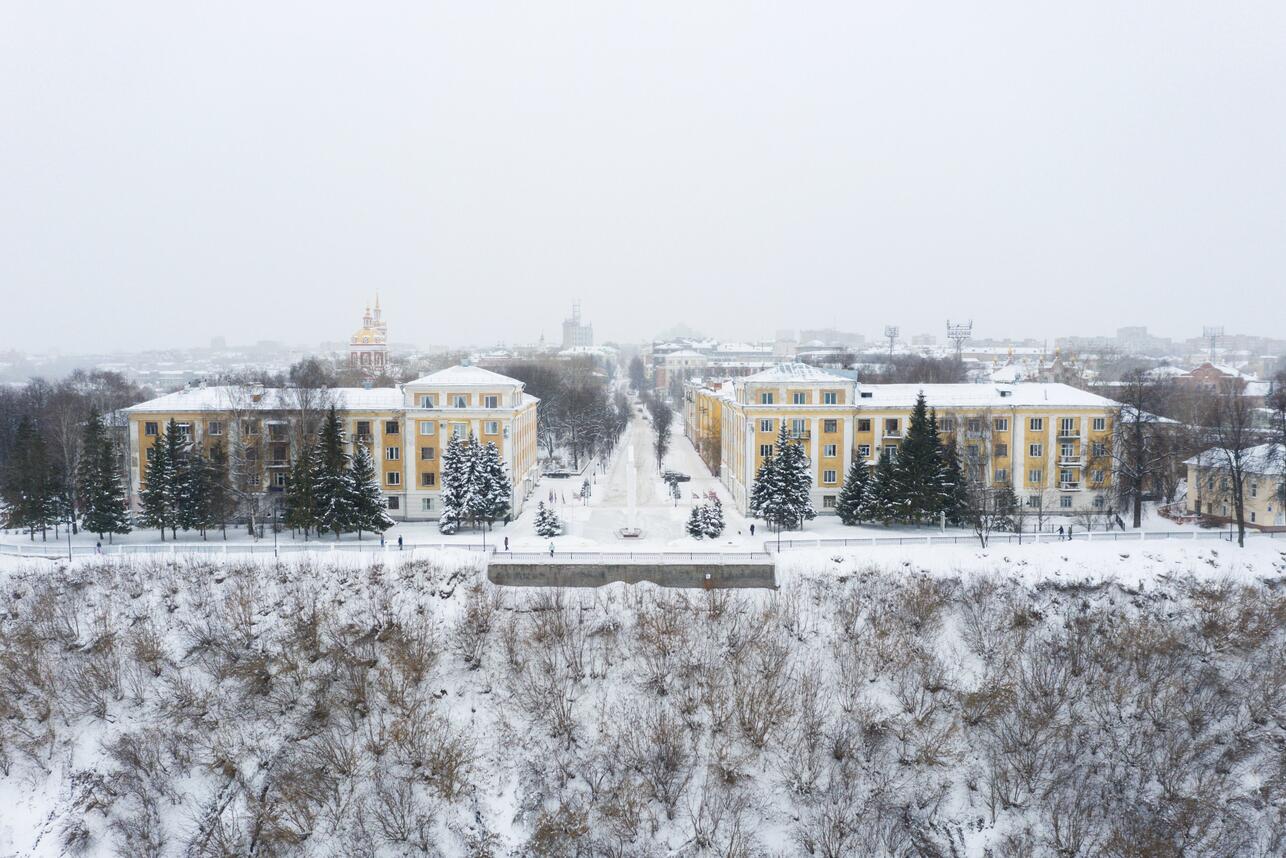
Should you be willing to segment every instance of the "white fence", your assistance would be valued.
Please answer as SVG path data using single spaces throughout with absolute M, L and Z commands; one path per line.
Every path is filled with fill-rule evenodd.
M 1236 542 L 1236 532 L 1222 530 L 1163 531 L 1074 531 L 1071 535 L 1045 532 L 1012 533 L 1008 532 L 993 532 L 988 537 L 988 545 L 1066 542 L 1213 541 Z M 978 536 L 970 533 L 934 534 L 915 534 L 841 538 L 790 538 L 780 540 L 780 551 L 818 548 L 933 545 L 981 545 Z M 1279 538 L 1286 540 L 1286 532 L 1258 531 L 1247 530 L 1246 539 Z M 777 540 L 767 540 L 764 545 L 767 551 L 775 553 L 779 550 Z
M 711 565 L 742 564 L 753 562 L 771 562 L 771 554 L 764 552 L 680 551 L 600 551 L 590 550 L 555 551 L 552 555 L 549 551 L 495 551 L 491 557 L 491 562 L 536 563 L 556 564 L 627 563 L 662 565 L 687 564 L 707 564 Z
M 308 542 L 292 541 L 273 544 L 270 540 L 252 543 L 215 541 L 196 543 L 187 542 L 175 543 L 102 545 L 101 553 L 95 546 L 79 544 L 70 546 L 53 543 L 0 543 L 0 556 L 11 556 L 54 559 L 72 557 L 101 556 L 166 556 L 189 555 L 218 556 L 242 554 L 273 555 L 301 554 L 308 552 L 382 555 L 415 550 L 448 550 L 491 553 L 495 547 L 478 543 L 405 543 L 400 547 L 393 541 L 381 546 L 377 540 L 340 542 L 315 541 Z

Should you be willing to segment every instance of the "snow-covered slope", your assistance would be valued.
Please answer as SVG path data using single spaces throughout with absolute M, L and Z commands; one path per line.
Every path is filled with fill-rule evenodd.
M 1286 789 L 1285 555 L 1271 548 L 1047 546 L 787 556 L 778 592 L 665 591 L 647 585 L 571 591 L 499 590 L 463 555 L 385 565 L 155 563 L 0 566 L 0 855 L 638 855 L 1002 856 L 1099 855 L 1265 856 L 1282 854 Z

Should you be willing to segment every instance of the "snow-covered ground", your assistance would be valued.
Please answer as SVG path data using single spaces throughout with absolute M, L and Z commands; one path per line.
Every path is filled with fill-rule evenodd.
M 1246 549 L 1164 543 L 1118 552 L 1105 545 L 1024 546 L 987 551 L 953 547 L 795 553 L 784 559 L 779 591 L 696 592 L 617 584 L 583 591 L 511 590 L 487 585 L 475 555 L 427 551 L 374 563 L 359 555 L 216 564 L 199 560 L 96 559 L 66 564 L 0 558 L 0 856 L 123 855 L 493 856 L 562 855 L 678 856 L 951 855 L 968 858 L 1109 854 L 1266 857 L 1281 854 L 1286 785 L 1279 734 L 1286 722 L 1285 554 L 1264 542 Z

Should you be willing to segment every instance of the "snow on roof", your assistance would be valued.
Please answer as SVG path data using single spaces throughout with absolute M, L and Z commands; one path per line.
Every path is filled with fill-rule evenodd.
M 1188 371 L 1176 366 L 1165 365 L 1152 368 L 1146 371 L 1145 375 L 1158 378 L 1165 377 L 1173 377 L 1187 375 Z
M 912 407 L 922 390 L 930 408 L 958 407 L 1088 407 L 1115 408 L 1117 403 L 1102 396 L 1061 383 L 1032 383 L 994 384 L 861 384 L 858 404 L 881 406 Z
M 210 411 L 243 410 L 265 411 L 287 409 L 295 405 L 289 389 L 264 388 L 256 400 L 254 388 L 245 386 L 206 386 L 183 389 L 124 409 L 125 413 L 170 413 Z M 332 388 L 327 391 L 333 396 L 334 407 L 345 410 L 384 410 L 401 408 L 403 404 L 402 392 L 396 388 Z
M 665 355 L 666 358 L 682 357 L 687 358 L 704 358 L 706 356 L 700 352 L 690 349 L 681 349 L 676 351 L 670 352 Z
M 492 386 L 496 385 L 523 386 L 521 381 L 478 366 L 470 365 L 457 365 L 434 372 L 408 383 L 408 386 Z
M 750 383 L 801 382 L 806 383 L 844 383 L 850 380 L 805 363 L 795 362 L 777 364 L 771 368 L 746 376 L 743 381 Z
M 1242 454 L 1243 468 L 1246 473 L 1268 476 L 1286 476 L 1286 453 L 1276 444 L 1268 443 L 1244 450 Z M 1225 467 L 1228 463 L 1228 452 L 1219 448 L 1212 448 L 1186 460 L 1183 464 L 1204 467 Z

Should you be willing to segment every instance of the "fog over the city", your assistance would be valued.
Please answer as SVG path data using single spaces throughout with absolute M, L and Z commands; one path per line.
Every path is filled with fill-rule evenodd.
M 884 322 L 939 334 L 945 318 L 974 319 L 976 336 L 1093 335 L 1140 323 L 1165 336 L 1195 336 L 1204 324 L 1280 336 L 1286 316 L 1286 49 L 1286 3 L 883 3 L 217 3 L 139 2 L 92 4 L 45 1 L 0 3 L 0 303 L 7 318 L 0 350 L 144 348 L 272 339 L 306 343 L 347 338 L 366 300 L 379 289 L 394 342 L 458 344 L 552 339 L 577 296 L 599 340 L 641 340 L 679 322 L 716 337 L 768 337 L 778 328 L 832 326 L 876 335 Z

